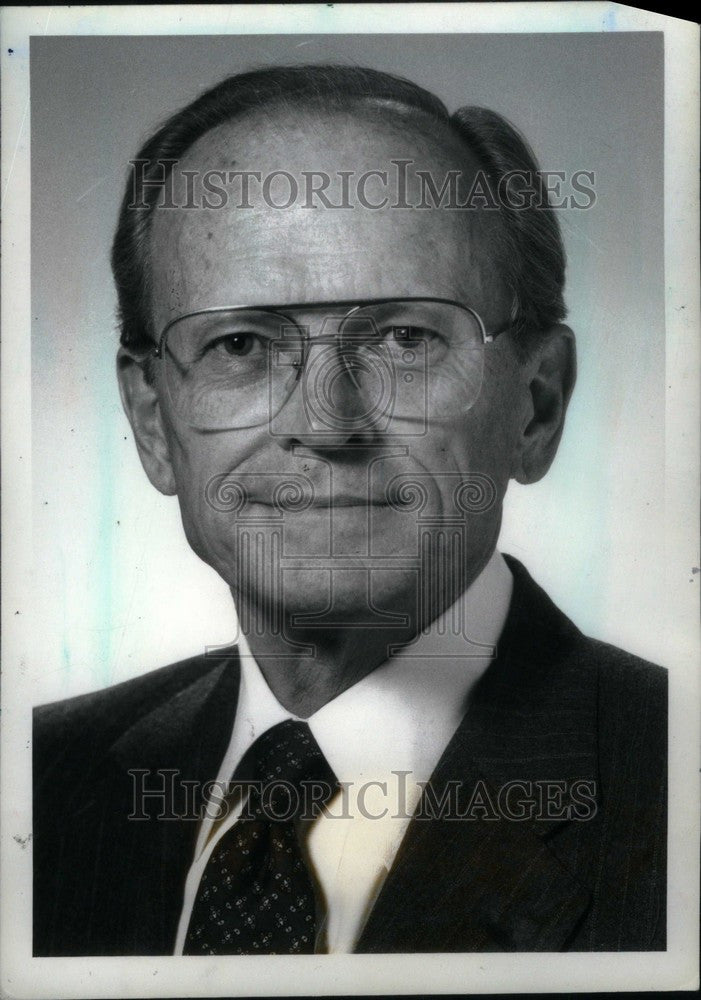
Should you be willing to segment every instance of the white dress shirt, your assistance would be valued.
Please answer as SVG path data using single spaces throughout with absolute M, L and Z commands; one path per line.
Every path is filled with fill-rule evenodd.
M 512 577 L 500 553 L 495 552 L 479 576 L 454 605 L 440 616 L 421 637 L 305 719 L 342 788 L 328 805 L 328 812 L 312 822 L 306 844 L 307 859 L 325 902 L 325 913 L 317 934 L 317 951 L 351 953 L 395 856 L 422 791 L 464 715 L 468 693 L 491 661 L 511 601 Z M 239 642 L 241 681 L 232 736 L 217 777 L 220 788 L 226 786 L 247 749 L 269 728 L 287 719 L 298 718 L 282 706 L 268 686 L 243 634 Z M 219 840 L 237 820 L 241 805 L 219 821 L 207 815 L 201 823 L 193 862 L 188 876 L 174 954 L 182 953 L 194 901 L 204 869 Z M 462 635 L 451 623 L 465 622 Z

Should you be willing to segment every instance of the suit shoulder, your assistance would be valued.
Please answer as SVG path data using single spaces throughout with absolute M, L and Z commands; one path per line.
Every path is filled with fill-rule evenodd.
M 651 728 L 652 743 L 659 747 L 666 738 L 668 672 L 665 668 L 605 642 L 578 633 L 572 644 L 570 660 L 573 669 L 579 673 L 581 683 L 596 684 L 599 731 L 605 737 L 608 731 L 617 731 L 621 736 L 627 732 L 631 736 L 643 726 Z
M 635 711 L 643 704 L 649 711 L 666 713 L 667 705 L 668 673 L 664 667 L 643 659 L 622 649 L 596 639 L 585 638 L 584 642 L 590 647 L 588 654 L 598 667 L 600 698 L 604 706 L 617 706 L 620 710 Z
M 596 689 L 603 709 L 615 706 L 621 711 L 635 711 L 644 703 L 652 713 L 666 713 L 667 691 L 667 671 L 662 667 L 642 659 L 624 650 L 584 634 L 553 602 L 531 577 L 525 567 L 512 557 L 504 555 L 514 579 L 512 604 L 502 640 L 516 647 L 520 658 L 549 665 L 541 675 L 549 686 L 555 686 L 557 696 L 572 698 L 579 693 L 583 698 Z
M 667 782 L 668 675 L 666 669 L 606 643 L 589 639 L 588 644 L 591 656 L 597 664 L 599 757 L 602 791 L 621 799 L 637 798 L 639 802 L 660 802 L 664 796 Z
M 78 737 L 84 742 L 86 735 L 90 734 L 108 743 L 139 717 L 147 714 L 160 703 L 186 687 L 214 665 L 216 661 L 208 662 L 204 656 L 199 655 L 149 672 L 142 676 L 122 682 L 105 689 L 38 706 L 33 711 L 33 729 L 35 757 L 50 753 L 52 745 L 64 746 Z

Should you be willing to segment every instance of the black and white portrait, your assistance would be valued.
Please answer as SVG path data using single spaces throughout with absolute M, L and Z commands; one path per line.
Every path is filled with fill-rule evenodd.
M 11 461 L 31 500 L 16 516 L 31 523 L 31 558 L 6 607 L 26 754 L 28 827 L 13 843 L 27 873 L 23 945 L 34 959 L 176 959 L 184 977 L 276 967 L 306 976 L 350 955 L 362 977 L 403 955 L 428 993 L 442 962 L 458 991 L 471 963 L 555 953 L 586 981 L 588 955 L 616 952 L 680 985 L 693 954 L 675 881 L 684 849 L 668 801 L 686 801 L 677 777 L 680 755 L 692 762 L 698 571 L 692 546 L 695 454 L 679 452 L 697 403 L 695 304 L 669 250 L 668 53 L 663 30 L 625 30 L 613 7 L 602 29 L 547 31 L 475 30 L 349 33 L 318 8 L 304 30 L 257 33 L 250 18 L 233 30 L 35 32 L 28 42 L 31 174 L 26 350 L 16 369 L 32 390 L 21 411 L 31 431 Z

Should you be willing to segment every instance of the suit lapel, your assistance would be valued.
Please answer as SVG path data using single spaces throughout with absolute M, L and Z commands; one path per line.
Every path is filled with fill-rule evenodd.
M 239 660 L 236 654 L 207 668 L 205 660 L 201 676 L 130 727 L 112 746 L 108 754 L 104 792 L 97 805 L 103 810 L 100 826 L 104 836 L 104 877 L 113 911 L 110 936 L 119 940 L 121 953 L 172 954 L 185 880 L 192 858 L 205 782 L 215 778 L 230 738 L 236 710 L 239 680 Z M 164 789 L 164 796 L 141 799 L 139 788 L 149 791 Z
M 568 806 L 567 796 L 560 800 L 555 781 L 596 781 L 596 684 L 583 671 L 576 654 L 578 633 L 516 561 L 508 560 L 515 580 L 512 603 L 496 657 L 474 690 L 467 713 L 436 768 L 355 949 L 360 952 L 557 950 L 563 948 L 590 902 L 590 891 L 578 882 L 573 857 L 586 848 L 586 824 L 558 817 Z M 554 818 L 507 819 L 503 810 L 526 798 L 526 793 Z M 448 818 L 435 808 L 452 783 L 456 792 L 452 812 L 466 819 Z M 519 782 L 508 800 L 499 798 L 508 782 Z M 550 807 L 541 804 L 546 788 L 553 797 Z

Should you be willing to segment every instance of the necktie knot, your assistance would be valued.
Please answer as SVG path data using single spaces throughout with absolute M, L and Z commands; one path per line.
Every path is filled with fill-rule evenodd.
M 235 779 L 253 782 L 250 794 L 252 809 L 256 816 L 275 822 L 284 822 L 295 818 L 314 819 L 319 813 L 321 806 L 331 798 L 336 787 L 336 779 L 307 723 L 289 719 L 272 727 L 258 738 L 243 757 L 236 771 Z

